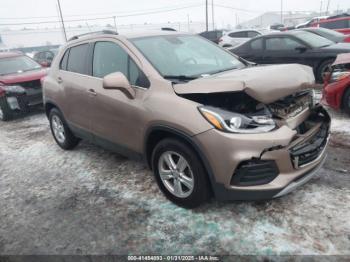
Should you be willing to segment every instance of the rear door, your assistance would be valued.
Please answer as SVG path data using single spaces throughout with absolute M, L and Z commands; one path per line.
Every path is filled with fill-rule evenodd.
M 86 131 L 90 131 L 91 123 L 90 124 L 91 116 L 91 99 L 94 95 L 88 87 L 91 76 L 88 76 L 87 59 L 89 55 L 89 43 L 85 43 L 75 46 L 74 46 L 67 50 L 62 59 L 60 65 L 60 69 L 56 79 L 57 83 L 63 87 L 65 95 L 65 101 L 61 104 L 64 104 L 63 108 L 65 117 L 68 122 L 75 127 Z
M 287 36 L 273 36 L 265 38 L 265 47 L 262 59 L 264 64 L 276 64 L 295 63 L 306 64 L 307 60 L 305 56 L 306 49 L 304 53 L 297 50 L 297 48 L 302 47 L 308 48 L 302 43 L 293 37 Z

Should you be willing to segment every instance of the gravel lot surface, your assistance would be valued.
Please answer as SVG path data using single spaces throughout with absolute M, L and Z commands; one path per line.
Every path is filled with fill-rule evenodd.
M 143 163 L 132 161 L 86 142 L 81 143 L 75 150 L 69 152 L 61 150 L 55 143 L 49 131 L 48 121 L 42 112 L 36 112 L 29 116 L 20 118 L 0 125 L 0 254 L 204 254 L 255 254 L 262 255 L 285 254 L 333 254 L 350 255 L 350 118 L 335 113 L 332 129 L 333 135 L 331 140 L 327 162 L 315 178 L 298 190 L 282 198 L 264 202 L 240 202 L 220 203 L 214 200 L 196 210 L 186 210 L 178 207 L 167 201 L 160 192 L 151 173 Z

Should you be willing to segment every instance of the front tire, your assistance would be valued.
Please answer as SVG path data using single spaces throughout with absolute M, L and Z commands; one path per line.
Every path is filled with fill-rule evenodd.
M 49 118 L 51 131 L 54 138 L 56 142 L 62 149 L 66 150 L 70 150 L 74 148 L 79 144 L 80 140 L 79 138 L 75 137 L 73 133 L 71 131 L 66 123 L 62 114 L 58 109 L 54 108 L 50 111 Z
M 187 208 L 193 208 L 198 206 L 207 201 L 211 197 L 208 177 L 202 163 L 195 152 L 186 144 L 180 141 L 180 140 L 168 138 L 159 142 L 155 148 L 152 155 L 152 164 L 155 176 L 159 187 L 167 198 L 179 206 Z
M 349 116 L 350 114 L 350 88 L 348 88 L 345 92 L 343 98 L 343 108 L 344 112 L 346 112 Z
M 12 119 L 13 115 L 13 113 L 7 102 L 6 97 L 2 97 L 1 99 L 0 97 L 0 120 L 3 121 L 7 121 Z
M 327 72 L 334 61 L 334 59 L 329 59 L 324 61 L 319 65 L 319 66 L 317 70 L 316 79 L 318 83 L 322 83 L 324 82 L 323 77 L 324 73 Z

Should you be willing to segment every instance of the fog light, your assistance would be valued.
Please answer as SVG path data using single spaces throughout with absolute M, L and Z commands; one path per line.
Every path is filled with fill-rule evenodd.
M 230 120 L 230 127 L 233 128 L 239 129 L 240 128 L 242 123 L 242 119 L 239 117 L 232 117 Z

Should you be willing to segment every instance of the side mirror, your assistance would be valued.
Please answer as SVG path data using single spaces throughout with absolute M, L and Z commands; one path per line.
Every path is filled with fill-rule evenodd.
M 123 73 L 119 72 L 115 72 L 107 75 L 103 78 L 103 88 L 106 89 L 114 90 L 118 90 L 124 93 L 128 98 L 133 99 L 134 99 L 136 94 L 134 89 L 131 86 L 128 80 Z
M 307 52 L 307 47 L 303 46 L 298 46 L 300 47 L 296 47 L 295 50 L 301 53 L 305 52 L 306 50 Z

